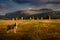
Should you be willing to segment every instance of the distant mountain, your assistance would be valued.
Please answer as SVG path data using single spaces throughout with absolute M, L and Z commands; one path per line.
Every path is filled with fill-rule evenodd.
M 39 18 L 40 20 L 42 16 L 44 19 L 48 19 L 50 15 L 52 19 L 60 19 L 60 11 L 53 11 L 52 9 L 48 9 L 44 8 L 45 9 L 35 10 L 33 9 L 27 10 L 15 11 L 17 12 L 6 13 L 6 15 L 2 16 L 4 15 L 0 15 L 0 19 L 9 19 L 16 18 L 14 19 L 19 18 L 20 20 L 22 16 L 24 19 L 29 19 L 30 17 L 35 19 Z
M 37 18 L 41 19 L 42 16 L 44 19 L 48 19 L 50 15 L 51 19 L 60 19 L 60 11 L 50 11 L 52 12 L 42 13 L 38 14 L 30 15 L 32 17 L 33 16 L 36 20 Z
M 4 19 L 4 15 L 0 15 L 0 19 Z
M 40 9 L 40 12 L 43 13 L 47 13 L 53 11 L 52 9 L 42 8 L 44 9 Z
M 21 12 L 23 11 L 18 11 L 16 12 L 8 13 L 4 16 L 9 19 L 15 18 L 19 17 L 18 18 L 29 16 L 27 14 L 23 13 Z

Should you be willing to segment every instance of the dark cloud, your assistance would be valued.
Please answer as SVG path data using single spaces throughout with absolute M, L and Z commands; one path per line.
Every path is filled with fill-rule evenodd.
M 4 13 L 15 11 L 24 9 L 23 10 L 25 9 L 32 8 L 38 9 L 43 8 L 51 8 L 56 10 L 57 8 L 57 10 L 60 9 L 60 0 L 0 0 L 0 14 L 6 14 Z
M 48 1 L 47 4 L 60 4 L 60 0 L 51 0 L 53 1 Z
M 38 5 L 45 4 L 48 0 L 43 1 L 45 0 L 13 0 L 14 2 L 22 4 L 20 3 L 30 3 L 32 5 Z
M 0 9 L 7 9 L 9 7 L 7 5 L 2 3 L 1 5 L 0 3 Z
M 60 4 L 60 0 L 13 0 L 14 2 L 22 4 L 20 3 L 24 4 L 22 3 L 30 3 L 32 5 L 36 6 L 40 6 L 46 4 Z
M 10 7 L 8 3 L 9 3 L 9 0 L 0 0 L 0 9 L 8 9 Z
M 19 3 L 30 3 L 30 1 L 28 0 L 13 0 L 14 2 Z

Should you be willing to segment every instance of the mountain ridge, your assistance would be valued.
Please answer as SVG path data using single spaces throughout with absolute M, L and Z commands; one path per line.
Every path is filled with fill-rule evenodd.
M 55 11 L 51 9 L 42 9 L 38 10 L 31 9 L 27 10 L 23 10 L 14 12 L 8 13 L 7 13 L 3 16 L 4 15 L 0 15 L 0 19 L 10 19 L 15 18 L 16 20 L 17 16 L 20 20 L 22 16 L 24 19 L 30 19 L 30 17 L 33 18 L 34 16 L 34 19 L 38 19 L 37 18 L 41 19 L 42 16 L 44 19 L 48 19 L 50 15 L 52 19 L 60 19 L 60 11 Z

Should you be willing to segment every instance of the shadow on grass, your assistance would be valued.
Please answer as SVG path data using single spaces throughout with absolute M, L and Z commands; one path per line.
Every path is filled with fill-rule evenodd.
M 32 40 L 32 37 L 26 34 L 25 33 L 22 37 L 21 35 L 21 40 Z

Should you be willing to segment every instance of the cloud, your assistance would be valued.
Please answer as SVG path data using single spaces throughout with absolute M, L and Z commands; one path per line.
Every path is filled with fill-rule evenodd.
M 38 5 L 45 4 L 48 0 L 43 1 L 45 0 L 13 0 L 14 2 L 22 4 L 20 3 L 24 4 L 22 3 L 28 3 L 32 5 Z
M 60 9 L 60 0 L 0 0 L 0 14 L 4 14 L 8 12 L 18 11 L 19 10 L 31 8 L 39 9 L 42 8 L 47 8 L 56 9 L 54 10 L 59 9 Z
M 60 0 L 51 0 L 46 3 L 53 4 L 60 4 Z
M 46 8 L 56 10 L 60 10 L 60 4 L 45 4 L 40 6 L 39 5 L 38 9 Z
M 17 8 L 17 6 L 23 6 L 23 5 L 27 5 L 28 4 L 28 6 L 26 6 L 26 7 L 29 7 L 29 6 L 35 6 L 35 7 L 39 7 L 43 5 L 47 5 L 47 4 L 54 4 L 55 5 L 55 4 L 60 4 L 60 0 L 0 0 L 0 3 L 5 3 L 0 5 L 0 8 Z M 25 6 L 24 7 L 25 7 Z
M 11 0 L 17 3 L 22 4 L 29 3 L 30 5 L 37 6 L 37 7 L 45 4 L 60 4 L 60 0 Z
M 8 6 L 6 4 L 2 3 L 0 5 L 0 9 L 8 9 Z
M 0 0 L 0 9 L 5 9 L 9 8 L 9 3 L 8 5 L 9 1 L 10 0 Z
M 28 6 L 35 6 L 35 7 L 38 7 L 43 5 L 46 5 L 46 4 L 54 4 L 55 5 L 55 4 L 60 4 L 60 0 L 0 0 L 0 8 L 17 8 L 17 6 L 27 5 L 28 4 L 28 6 L 26 6 L 27 8 Z M 2 2 L 3 4 L 1 4 Z M 25 6 L 24 7 L 25 7 Z
M 13 0 L 14 2 L 21 3 L 30 3 L 30 0 Z
M 9 1 L 5 3 L 5 1 L 1 3 L 0 4 L 0 15 L 7 14 L 5 13 L 17 11 L 24 9 L 28 9 L 30 7 L 34 7 L 29 4 L 30 3 L 20 4 L 16 3 L 11 0 L 9 0 Z

